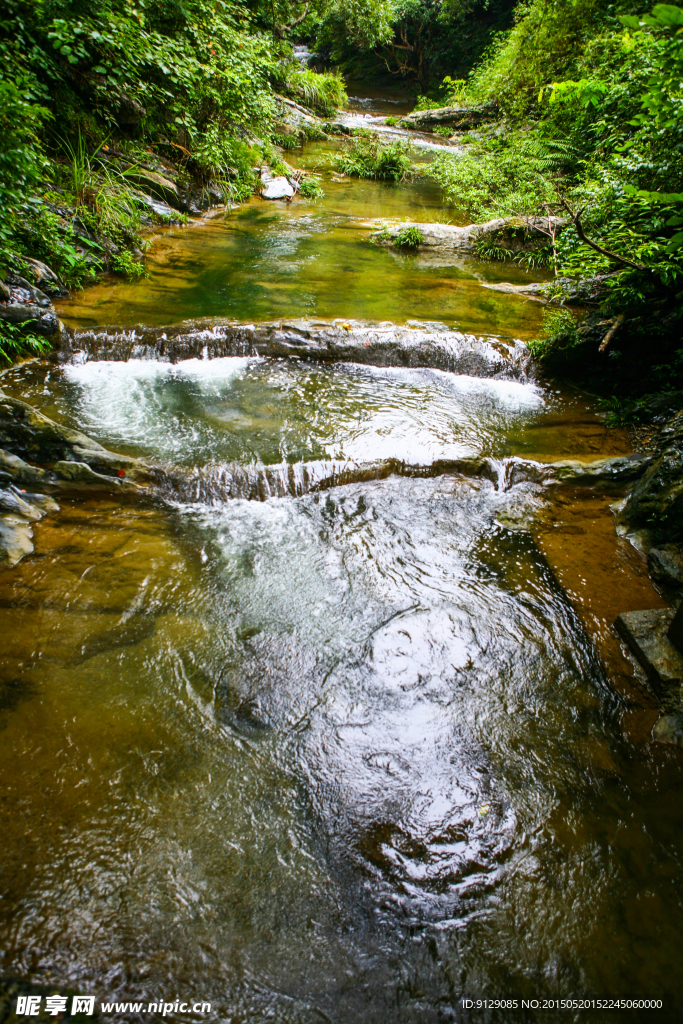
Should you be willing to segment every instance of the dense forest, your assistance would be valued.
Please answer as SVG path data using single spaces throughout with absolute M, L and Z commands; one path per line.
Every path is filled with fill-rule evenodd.
M 8 0 L 0 30 L 0 116 L 4 141 L 0 154 L 0 272 L 28 272 L 30 258 L 45 261 L 68 287 L 80 287 L 104 268 L 129 276 L 143 273 L 144 226 L 164 217 L 139 187 L 145 176 L 173 165 L 189 213 L 198 212 L 211 195 L 238 202 L 255 189 L 252 166 L 264 159 L 277 163 L 279 96 L 287 96 L 328 117 L 345 101 L 344 75 L 401 83 L 423 109 L 451 104 L 489 110 L 488 123 L 462 135 L 463 152 L 441 155 L 429 169 L 443 188 L 444 202 L 475 221 L 497 216 L 560 216 L 565 229 L 551 229 L 544 245 L 514 257 L 553 270 L 557 284 L 536 354 L 614 394 L 617 415 L 633 415 L 648 404 L 643 395 L 667 395 L 665 405 L 675 404 L 683 370 L 680 330 L 683 238 L 683 93 L 683 10 L 675 6 L 576 0 L 398 0 L 231 2 L 224 0 L 95 0 Z M 320 73 L 300 66 L 291 44 L 304 40 L 318 53 Z M 5 323 L 4 350 L 43 342 Z M 514 255 L 503 240 L 479 248 L 482 259 L 511 259 Z M 567 305 L 589 296 L 598 309 L 581 321 Z

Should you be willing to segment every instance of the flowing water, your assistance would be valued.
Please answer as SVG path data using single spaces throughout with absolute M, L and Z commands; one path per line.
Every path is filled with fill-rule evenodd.
M 386 367 L 243 356 L 210 360 L 23 364 L 3 376 L 2 387 L 112 448 L 191 473 L 224 467 L 395 459 L 430 468 L 441 460 L 486 456 L 504 469 L 494 478 L 452 472 L 349 483 L 320 493 L 263 500 L 71 497 L 34 528 L 35 555 L 0 573 L 0 701 L 3 855 L 0 865 L 0 960 L 4 976 L 117 999 L 210 1001 L 210 1015 L 172 1014 L 166 1019 L 359 1024 L 469 1020 L 632 1020 L 630 1013 L 463 1011 L 460 998 L 660 997 L 671 1012 L 681 1003 L 681 752 L 649 741 L 657 704 L 610 629 L 617 611 L 662 604 L 636 551 L 616 536 L 609 506 L 624 492 L 616 485 L 505 483 L 505 460 L 593 459 L 630 450 L 625 433 L 606 430 L 590 399 L 532 379 L 474 378 L 427 368 Z M 538 304 L 485 287 L 511 273 L 467 260 L 448 266 L 371 247 L 359 223 L 370 216 L 443 216 L 431 187 L 331 182 L 323 203 L 252 204 L 224 219 L 164 234 L 156 243 L 148 281 L 93 287 L 61 310 L 71 325 L 161 323 L 208 315 L 254 321 L 292 315 L 434 321 L 472 333 L 529 337 L 540 322 Z M 323 159 L 314 147 L 301 160 Z

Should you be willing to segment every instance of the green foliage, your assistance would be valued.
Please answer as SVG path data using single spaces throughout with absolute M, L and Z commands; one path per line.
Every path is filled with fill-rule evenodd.
M 396 126 L 400 124 L 401 118 L 394 116 L 390 116 L 385 119 L 385 124 L 388 126 Z
M 401 248 L 412 249 L 417 249 L 420 245 L 424 244 L 424 236 L 420 229 L 416 227 L 407 227 L 400 230 L 395 237 L 395 244 Z
M 351 176 L 392 181 L 397 182 L 405 179 L 411 175 L 410 146 L 401 140 L 390 143 L 384 143 L 375 132 L 357 129 L 352 139 L 345 141 L 342 151 L 336 158 L 335 165 L 338 170 Z
M 527 114 L 536 106 L 539 92 L 554 80 L 567 77 L 575 70 L 576 62 L 586 50 L 590 41 L 605 24 L 607 6 L 599 0 L 568 0 L 562 3 L 549 3 L 544 0 L 532 0 L 516 8 L 516 22 L 513 28 L 494 42 L 486 58 L 476 70 L 470 82 L 469 90 L 474 99 L 497 102 L 505 113 L 515 116 Z
M 491 261 L 508 261 L 513 259 L 514 253 L 512 250 L 493 241 L 488 237 L 480 237 L 475 240 L 474 248 L 477 255 L 480 259 Z
M 274 109 L 271 81 L 278 65 L 278 48 L 268 34 L 251 30 L 243 7 L 231 0 L 150 1 L 94 0 L 86 6 L 79 0 L 5 0 L 0 27 L 0 208 L 0 265 L 21 267 L 24 254 L 43 258 L 72 286 L 82 284 L 107 263 L 109 251 L 137 249 L 141 224 L 158 218 L 128 178 L 131 164 L 105 157 L 105 140 L 113 138 L 119 150 L 128 148 L 134 135 L 141 160 L 149 161 L 150 146 L 163 147 L 182 165 L 178 175 L 188 185 L 193 175 L 200 186 L 216 181 L 227 197 L 239 199 L 253 191 L 249 149 L 240 137 L 269 127 Z
M 305 198 L 311 199 L 315 199 L 324 197 L 324 192 L 321 184 L 319 180 L 316 176 L 311 174 L 303 177 L 299 185 L 298 190 L 299 194 Z
M 10 363 L 18 357 L 38 355 L 51 349 L 51 344 L 46 338 L 37 336 L 19 326 L 0 320 L 0 361 Z
M 0 251 L 8 245 L 16 227 L 18 219 L 30 208 L 31 192 L 47 170 L 47 164 L 40 145 L 39 133 L 49 114 L 46 108 L 32 101 L 32 92 L 15 81 L 4 79 L 0 71 L 0 125 L 2 140 L 0 147 L 0 208 L 2 212 L 0 219 Z
M 590 345 L 595 352 L 617 313 L 624 321 L 599 359 L 625 382 L 631 365 L 642 367 L 627 386 L 637 389 L 650 372 L 639 355 L 644 346 L 650 362 L 679 338 L 683 282 L 683 9 L 661 4 L 642 17 L 592 0 L 568 0 L 564 4 L 530 0 L 519 7 L 516 23 L 494 46 L 470 80 L 467 96 L 478 101 L 497 101 L 507 118 L 504 129 L 480 135 L 467 146 L 464 155 L 442 154 L 435 160 L 435 173 L 451 203 L 478 219 L 515 214 L 563 214 L 568 224 L 555 240 L 515 260 L 550 260 L 562 277 L 600 277 L 600 309 L 592 328 L 545 331 L 535 349 L 545 356 Z M 618 365 L 620 351 L 629 355 Z
M 478 219 L 512 215 L 525 216 L 534 214 L 546 203 L 556 203 L 558 198 L 558 182 L 548 173 L 557 141 L 544 139 L 524 132 L 511 132 L 501 138 L 497 137 L 470 143 L 463 154 L 439 153 L 433 164 L 433 174 L 444 190 L 447 198 L 455 207 Z
M 337 73 L 317 73 L 309 69 L 301 69 L 297 62 L 296 66 L 290 64 L 286 66 L 286 76 L 281 82 L 283 90 L 300 101 L 307 106 L 318 110 L 327 116 L 331 116 L 339 108 L 343 107 L 348 99 L 343 80 Z
M 537 338 L 529 342 L 528 346 L 533 355 L 542 359 L 553 349 L 565 349 L 577 345 L 579 341 L 579 335 L 577 319 L 571 311 L 563 307 L 549 305 L 544 308 L 541 329 Z
M 316 31 L 316 49 L 344 69 L 350 78 L 374 78 L 389 72 L 407 81 L 418 83 L 421 92 L 429 97 L 428 101 L 442 106 L 449 96 L 459 95 L 464 77 L 453 79 L 449 77 L 455 70 L 462 76 L 468 73 L 478 57 L 490 42 L 492 34 L 509 25 L 511 12 L 517 0 L 383 0 L 354 0 L 351 4 L 333 0 L 320 6 L 320 24 Z M 436 91 L 444 95 L 436 102 L 431 95 Z
M 124 249 L 119 253 L 113 256 L 110 262 L 112 270 L 117 274 L 132 280 L 139 280 L 146 275 L 144 264 L 129 251 Z

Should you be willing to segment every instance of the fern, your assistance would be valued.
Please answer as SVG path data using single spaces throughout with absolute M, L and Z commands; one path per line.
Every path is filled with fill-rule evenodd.
M 573 166 L 579 158 L 579 152 L 577 147 L 567 139 L 553 139 L 543 138 L 534 134 L 530 134 L 520 140 L 520 153 L 534 168 L 538 173 L 544 174 L 565 171 Z

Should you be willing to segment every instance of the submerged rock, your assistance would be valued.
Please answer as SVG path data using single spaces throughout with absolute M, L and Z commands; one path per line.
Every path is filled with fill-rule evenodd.
M 32 529 L 28 522 L 18 517 L 4 517 L 0 518 L 0 564 L 10 567 L 14 566 L 24 557 L 32 553 L 34 549 L 32 537 Z
M 138 460 L 110 452 L 85 435 L 56 423 L 26 403 L 12 398 L 0 392 L 0 478 L 0 564 L 12 566 L 33 551 L 31 524 L 41 519 L 45 513 L 59 509 L 49 493 L 89 490 L 113 492 L 144 490 L 140 485 L 151 480 L 151 470 Z M 47 493 L 28 492 L 21 488 L 22 484 Z M 17 452 L 39 464 L 34 465 L 22 458 Z
M 14 566 L 25 556 L 33 552 L 33 545 L 31 524 L 41 519 L 47 511 L 59 510 L 57 504 L 47 496 L 21 493 L 15 488 L 11 486 L 0 490 L 0 565 Z
M 683 714 L 663 715 L 657 722 L 653 729 L 653 738 L 660 742 L 683 747 Z

